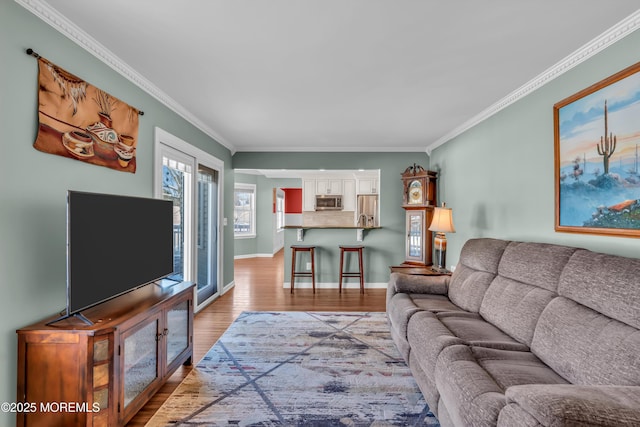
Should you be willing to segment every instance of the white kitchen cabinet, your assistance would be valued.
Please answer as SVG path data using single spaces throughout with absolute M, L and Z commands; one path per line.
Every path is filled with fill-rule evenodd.
M 356 183 L 355 179 L 344 179 L 343 182 L 343 211 L 356 211 Z
M 358 194 L 378 194 L 378 180 L 375 178 L 362 178 L 358 180 Z
M 316 179 L 303 179 L 303 211 L 315 211 L 315 206 L 316 184 Z
M 341 179 L 316 179 L 316 195 L 325 195 L 329 194 L 334 195 L 343 195 L 343 183 Z

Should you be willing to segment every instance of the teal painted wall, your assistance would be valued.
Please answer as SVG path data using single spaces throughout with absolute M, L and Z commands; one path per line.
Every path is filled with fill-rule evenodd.
M 405 216 L 402 207 L 402 186 L 400 175 L 409 166 L 415 163 L 425 166 L 430 162 L 426 153 L 299 153 L 256 153 L 240 152 L 233 155 L 234 168 L 335 170 L 346 169 L 380 169 L 380 190 L 381 229 L 365 231 L 364 242 L 356 242 L 356 230 L 322 229 L 305 230 L 304 244 L 313 244 L 317 246 L 316 267 L 317 283 L 337 283 L 339 278 L 339 244 L 365 244 L 365 280 L 371 283 L 387 283 L 389 276 L 389 266 L 401 263 L 404 259 L 405 247 L 404 233 L 405 227 Z M 290 281 L 291 256 L 289 247 L 296 243 L 296 230 L 285 230 L 285 282 Z M 357 279 L 350 279 L 351 286 L 357 285 Z
M 235 256 L 261 256 L 273 254 L 274 238 L 275 227 L 276 227 L 273 211 L 273 189 L 285 187 L 301 187 L 301 179 L 278 179 L 266 178 L 266 176 L 241 173 L 235 172 L 235 183 L 256 184 L 256 211 L 257 221 L 255 238 L 235 238 L 234 252 Z
M 270 178 L 262 176 L 258 178 L 258 203 L 257 207 L 258 211 L 258 231 L 257 254 L 273 254 L 275 250 L 275 237 L 277 225 L 275 215 L 273 211 L 273 191 L 275 188 L 290 187 L 302 187 L 301 179 L 292 179 Z
M 153 153 L 154 127 L 158 126 L 184 140 L 210 153 L 225 162 L 225 217 L 232 218 L 233 177 L 230 152 L 141 90 L 100 61 L 13 1 L 1 1 L 0 7 L 0 148 L 0 287 L 2 294 L 0 301 L 0 401 L 12 402 L 16 399 L 17 338 L 14 330 L 59 312 L 65 307 L 66 253 L 65 213 L 67 189 L 151 197 L 153 193 Z M 37 60 L 25 54 L 26 48 L 31 48 L 53 62 L 145 112 L 140 121 L 137 157 L 138 169 L 136 174 L 125 173 L 39 152 L 32 147 L 37 131 Z M 233 227 L 226 227 L 224 236 L 227 249 L 224 256 L 224 284 L 233 281 Z M 13 414 L 0 414 L 0 425 L 15 425 Z
M 491 237 L 529 241 L 548 242 L 588 248 L 597 251 L 635 257 L 640 256 L 640 239 L 554 232 L 555 201 L 553 104 L 639 61 L 640 31 L 632 34 L 488 119 L 431 152 L 431 170 L 440 170 L 440 199 L 452 208 L 456 233 L 448 235 L 448 267 L 457 261 L 459 252 L 466 239 L 477 237 Z

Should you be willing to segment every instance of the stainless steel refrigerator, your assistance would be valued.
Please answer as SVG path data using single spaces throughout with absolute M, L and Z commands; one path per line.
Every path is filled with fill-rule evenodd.
M 378 195 L 357 195 L 357 217 L 356 226 L 361 227 L 375 227 L 379 225 L 378 212 Z

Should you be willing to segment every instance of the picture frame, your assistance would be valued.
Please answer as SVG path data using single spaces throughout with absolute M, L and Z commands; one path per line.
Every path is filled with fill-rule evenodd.
M 640 237 L 640 66 L 639 62 L 559 102 L 554 105 L 555 213 L 555 231 L 562 232 L 631 237 Z

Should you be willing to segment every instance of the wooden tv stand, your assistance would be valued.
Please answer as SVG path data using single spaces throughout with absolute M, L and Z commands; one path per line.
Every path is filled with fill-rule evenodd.
M 166 289 L 154 284 L 150 284 L 84 311 L 81 313 L 95 324 L 90 326 L 79 319 L 72 317 L 47 325 L 54 317 L 18 330 L 17 401 L 23 405 L 17 412 L 17 426 L 123 426 L 135 415 L 181 364 L 191 364 L 193 352 L 193 283 L 185 282 Z

